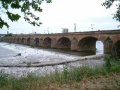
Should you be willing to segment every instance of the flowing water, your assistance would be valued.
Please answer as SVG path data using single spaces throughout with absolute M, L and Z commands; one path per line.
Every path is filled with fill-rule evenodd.
M 80 58 L 82 54 L 79 52 L 66 51 L 53 49 L 31 48 L 33 47 L 22 45 L 16 44 L 12 44 L 0 42 L 0 64 L 1 66 L 14 65 L 28 64 L 35 63 L 52 62 L 60 61 L 75 60 Z M 24 67 L 0 67 L 0 70 L 5 73 L 10 74 L 10 75 L 19 77 L 20 76 L 26 76 L 27 74 L 44 75 L 44 74 L 54 72 L 56 69 L 60 71 L 61 70 L 63 70 L 64 66 L 65 65 L 57 65 L 55 66 L 36 67 L 28 67 L 30 68 Z M 80 61 L 75 63 L 69 64 L 67 65 L 70 67 L 77 66 L 81 66 L 85 65 L 94 66 L 103 64 L 103 61 L 101 60 L 86 60 L 84 61 Z M 97 49 L 96 54 L 103 54 L 103 44 L 102 46 L 101 42 L 97 42 L 96 47 Z

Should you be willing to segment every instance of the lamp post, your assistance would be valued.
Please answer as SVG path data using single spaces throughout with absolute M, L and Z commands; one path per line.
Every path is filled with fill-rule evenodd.
M 74 32 L 76 32 L 76 23 L 74 23 Z
M 91 24 L 91 30 L 93 30 L 93 28 L 94 24 Z

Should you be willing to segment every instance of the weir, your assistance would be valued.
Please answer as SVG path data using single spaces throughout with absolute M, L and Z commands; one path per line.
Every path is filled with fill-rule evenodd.
M 49 61 L 38 63 L 38 61 L 35 65 L 34 63 L 36 62 L 32 63 L 27 64 L 29 63 L 23 64 L 18 64 L 14 65 L 16 64 L 10 65 L 8 64 L 4 65 L 6 64 L 2 65 L 0 63 L 0 67 L 20 67 L 18 68 L 22 67 L 20 68 L 27 67 L 41 67 L 50 66 L 61 65 L 65 65 L 66 64 L 75 62 L 85 60 L 89 60 L 93 59 L 91 60 L 96 59 L 94 60 L 99 59 L 103 58 L 101 59 L 103 59 L 104 55 L 91 55 L 93 56 L 88 56 L 80 57 L 79 59 L 73 60 L 69 60 L 65 61 L 67 60 L 59 61 L 55 60 L 57 61 Z

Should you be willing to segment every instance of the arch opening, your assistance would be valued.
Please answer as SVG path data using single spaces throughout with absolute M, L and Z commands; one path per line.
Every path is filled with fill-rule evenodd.
M 114 54 L 120 57 L 120 40 L 116 42 L 113 47 L 113 54 Z
M 16 38 L 14 38 L 13 41 L 15 43 Z
M 17 43 L 21 42 L 20 41 L 20 38 L 17 38 Z
M 27 38 L 27 45 L 30 45 L 31 38 Z
M 34 42 L 35 44 L 35 46 L 39 46 L 39 38 L 35 38 Z
M 64 49 L 71 49 L 71 42 L 69 38 L 63 37 L 61 38 L 57 41 L 57 48 Z
M 44 39 L 43 42 L 43 46 L 49 48 L 51 47 L 51 40 L 52 42 L 51 38 L 48 37 Z
M 98 40 L 96 42 L 96 54 L 104 54 L 104 45 L 102 41 Z
M 21 43 L 24 44 L 25 42 L 25 38 L 22 38 Z
M 81 39 L 78 44 L 78 51 L 85 52 L 89 54 L 95 54 L 96 52 L 96 44 L 97 38 L 93 37 L 86 37 L 82 39 Z

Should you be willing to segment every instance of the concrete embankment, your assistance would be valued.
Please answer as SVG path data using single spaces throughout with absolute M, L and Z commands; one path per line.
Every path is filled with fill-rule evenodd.
M 69 63 L 73 63 L 74 61 L 74 63 L 78 61 L 92 60 L 101 60 L 102 59 L 103 61 L 104 55 L 92 55 L 90 56 L 86 56 L 78 58 L 80 59 L 72 60 L 66 60 L 56 61 L 58 60 L 54 61 L 50 61 L 38 62 L 33 62 L 35 63 L 29 62 L 25 62 L 20 64 L 16 64 L 12 65 L 6 64 L 2 65 L 1 63 L 0 67 L 42 67 L 49 66 L 62 65 Z

